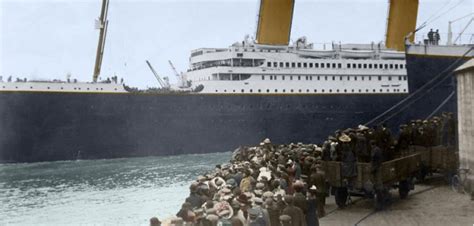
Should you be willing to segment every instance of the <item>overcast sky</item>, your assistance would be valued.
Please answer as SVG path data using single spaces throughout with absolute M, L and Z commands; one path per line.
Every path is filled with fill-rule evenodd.
M 109 15 L 109 26 L 101 77 L 116 75 L 124 78 L 127 84 L 144 88 L 157 86 L 157 82 L 147 67 L 145 60 L 149 60 L 158 72 L 163 76 L 169 76 L 173 82 L 175 77 L 168 63 L 170 59 L 179 71 L 187 70 L 190 50 L 202 47 L 227 47 L 233 43 L 242 40 L 246 34 L 255 35 L 259 0 L 110 0 Z M 10 75 L 32 79 L 65 79 L 67 73 L 82 81 L 91 81 L 99 31 L 94 29 L 94 21 L 100 14 L 101 0 L 0 0 L 0 74 L 5 78 Z M 321 43 L 341 42 L 346 43 L 367 43 L 384 41 L 386 26 L 388 0 L 296 0 L 291 38 L 295 41 L 298 37 L 306 36 L 310 42 Z M 431 27 L 440 29 L 440 33 L 446 33 L 449 21 L 474 12 L 474 0 L 420 0 L 418 26 L 432 16 L 443 15 L 431 23 L 420 34 L 426 33 Z M 453 33 L 460 32 L 466 24 L 469 17 L 453 24 Z M 474 34 L 474 24 L 465 33 Z M 463 40 L 468 42 L 469 36 L 465 35 Z M 442 36 L 443 43 L 447 40 Z

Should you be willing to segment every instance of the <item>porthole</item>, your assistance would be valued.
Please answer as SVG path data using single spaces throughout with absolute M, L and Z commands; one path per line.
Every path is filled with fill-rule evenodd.
M 295 91 L 292 89 L 289 91 L 293 93 Z
M 285 91 L 287 90 L 283 89 L 283 93 L 287 92 Z
M 345 88 L 344 90 L 345 94 L 347 91 Z
M 261 89 L 258 89 L 259 94 L 261 91 Z
M 374 94 L 376 91 L 374 88 L 373 90 Z
M 234 89 L 233 92 L 234 93 L 237 91 Z
M 268 93 L 271 91 L 268 89 L 265 91 Z
M 303 91 L 300 89 L 297 91 L 300 93 Z
M 278 89 L 275 89 L 274 92 L 277 93 L 278 91 Z
M 90 88 L 87 88 L 87 90 L 90 90 Z M 116 89 L 115 88 L 115 90 L 116 90 Z
M 383 90 L 381 89 L 378 91 L 383 92 Z
M 50 88 L 51 87 L 47 87 L 48 91 Z
M 216 94 L 218 91 L 219 90 L 215 90 Z
M 310 92 L 308 88 L 307 90 L 305 91 L 309 93 Z
M 31 87 L 30 85 L 30 89 L 33 89 L 32 85 Z M 3 88 L 5 88 L 4 86 Z
M 361 93 L 361 89 L 359 89 L 358 92 Z
M 224 91 L 225 92 L 227 92 L 226 88 Z
M 332 93 L 332 89 L 330 89 L 329 92 Z
M 61 87 L 61 91 L 62 90 L 65 88 Z
M 322 93 L 326 92 L 324 91 L 326 90 L 322 89 Z
M 388 88 L 387 91 L 388 92 L 390 92 Z
M 244 89 L 241 89 L 241 92 L 244 93 Z
M 404 89 L 403 92 L 406 92 L 406 89 Z
M 314 89 L 314 92 L 317 93 L 317 89 Z
M 335 91 L 338 93 L 341 91 L 338 89 Z
M 369 92 L 368 88 L 367 90 L 366 88 L 366 92 Z
M 250 91 L 251 94 L 253 91 L 253 89 L 248 90 Z
M 352 89 L 351 92 L 354 93 L 354 89 Z

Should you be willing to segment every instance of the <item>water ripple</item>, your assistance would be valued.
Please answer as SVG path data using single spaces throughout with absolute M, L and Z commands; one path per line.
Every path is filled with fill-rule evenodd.
M 25 164 L 0 164 L 0 215 L 5 217 L 0 218 L 0 225 L 35 225 L 94 224 L 121 224 L 146 225 L 150 216 L 166 217 L 175 213 L 187 194 L 189 183 L 200 174 L 213 169 L 216 164 L 227 162 L 230 157 L 230 153 L 221 153 L 217 154 L 190 155 L 163 157 L 129 158 L 106 160 L 91 160 L 48 162 Z

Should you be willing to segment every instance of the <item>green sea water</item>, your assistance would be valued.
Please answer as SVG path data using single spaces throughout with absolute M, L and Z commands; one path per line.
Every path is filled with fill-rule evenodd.
M 88 160 L 11 164 L 0 164 L 0 225 L 147 225 L 149 218 L 155 216 L 161 219 L 169 217 L 175 214 L 187 196 L 190 183 L 200 174 L 210 171 L 218 164 L 228 162 L 232 153 L 220 153 L 163 157 L 128 158 L 104 160 Z

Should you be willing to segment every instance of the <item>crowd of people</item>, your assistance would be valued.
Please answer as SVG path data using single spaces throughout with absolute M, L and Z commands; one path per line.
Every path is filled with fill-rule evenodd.
M 383 161 L 409 154 L 408 145 L 432 146 L 441 144 L 448 145 L 454 144 L 455 124 L 452 113 L 444 113 L 439 117 L 434 117 L 428 120 L 415 120 L 401 126 L 397 139 L 385 125 L 369 128 L 361 125 L 356 128 L 335 131 L 322 145 L 311 144 L 293 143 L 286 145 L 274 145 L 267 137 L 260 145 L 253 147 L 241 147 L 234 151 L 230 163 L 216 166 L 212 172 L 200 176 L 190 186 L 190 193 L 175 218 L 170 219 L 172 225 L 185 225 L 214 226 L 221 225 L 244 226 L 273 226 L 277 225 L 304 226 L 310 226 L 319 225 L 319 218 L 324 217 L 326 213 L 325 208 L 326 199 L 330 194 L 325 172 L 322 166 L 323 161 L 342 161 L 342 168 L 341 173 L 343 177 L 351 178 L 358 174 L 355 162 L 371 162 L 373 168 L 377 168 Z M 162 223 L 156 218 L 152 218 L 149 225 L 159 225 Z

